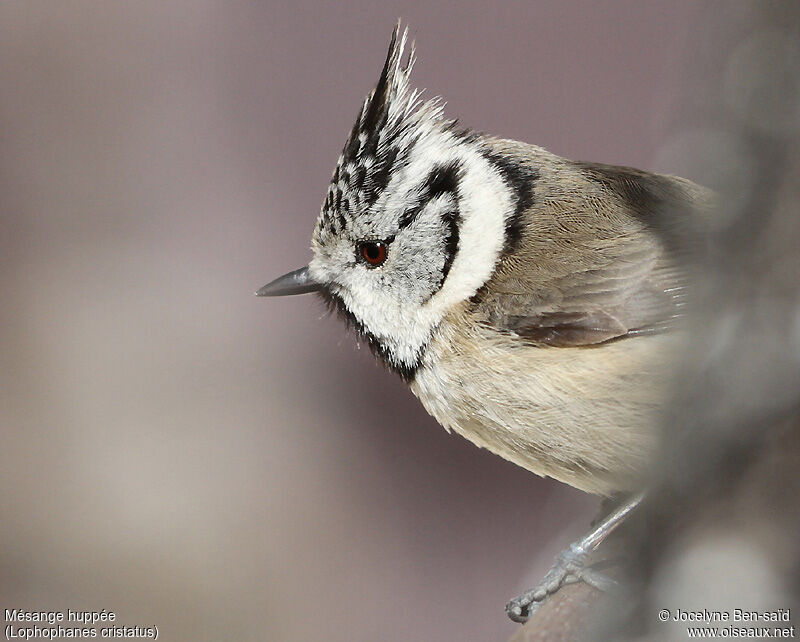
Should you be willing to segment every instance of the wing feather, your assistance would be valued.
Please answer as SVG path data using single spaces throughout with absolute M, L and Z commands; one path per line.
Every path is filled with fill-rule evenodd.
M 697 211 L 709 208 L 711 193 L 687 180 L 622 167 L 570 162 L 551 155 L 550 163 L 539 163 L 533 205 L 524 213 L 522 241 L 515 250 L 502 258 L 493 277 L 474 298 L 479 320 L 505 332 L 514 333 L 533 343 L 559 347 L 595 345 L 610 340 L 670 329 L 680 316 L 689 283 L 687 254 L 697 236 Z M 504 154 L 515 154 L 520 163 L 533 164 L 547 152 L 507 141 L 495 141 Z M 541 167 L 553 165 L 546 172 Z

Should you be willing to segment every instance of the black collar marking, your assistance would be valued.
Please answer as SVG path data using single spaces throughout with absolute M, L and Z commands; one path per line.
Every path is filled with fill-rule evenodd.
M 505 222 L 505 242 L 503 250 L 504 254 L 512 253 L 517 247 L 521 240 L 524 227 L 524 212 L 534 204 L 534 187 L 540 176 L 539 171 L 535 168 L 507 156 L 484 150 L 483 155 L 500 173 L 505 183 L 512 191 L 516 199 L 514 212 Z

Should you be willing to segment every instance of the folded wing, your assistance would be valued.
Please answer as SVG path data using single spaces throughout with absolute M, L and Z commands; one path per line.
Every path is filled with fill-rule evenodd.
M 535 344 L 563 347 L 595 345 L 610 340 L 670 329 L 683 312 L 689 285 L 690 254 L 697 246 L 700 212 L 710 208 L 711 193 L 687 180 L 621 167 L 563 161 L 551 173 L 541 175 L 534 190 L 534 203 L 524 215 L 522 236 L 515 249 L 503 257 L 492 279 L 476 296 L 475 302 L 481 321 L 501 331 L 513 333 Z

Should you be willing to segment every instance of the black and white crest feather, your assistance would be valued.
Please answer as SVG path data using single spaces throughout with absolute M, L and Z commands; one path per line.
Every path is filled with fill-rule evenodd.
M 344 233 L 354 215 L 365 211 L 375 202 L 385 188 L 394 170 L 401 165 L 417 140 L 433 129 L 447 125 L 442 113 L 443 103 L 437 98 L 422 102 L 419 90 L 411 90 L 409 82 L 415 59 L 413 42 L 406 57 L 407 28 L 400 32 L 399 22 L 393 32 L 386 60 L 376 87 L 364 100 L 356 122 L 349 135 L 337 163 L 315 231 L 316 241 L 324 243 L 326 235 Z

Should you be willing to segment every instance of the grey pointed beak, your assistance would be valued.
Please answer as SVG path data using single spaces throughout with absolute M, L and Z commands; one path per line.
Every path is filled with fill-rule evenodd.
M 304 267 L 290 272 L 274 280 L 261 288 L 256 292 L 256 296 L 282 296 L 302 294 L 322 290 L 324 285 L 315 281 L 309 274 L 308 267 Z

